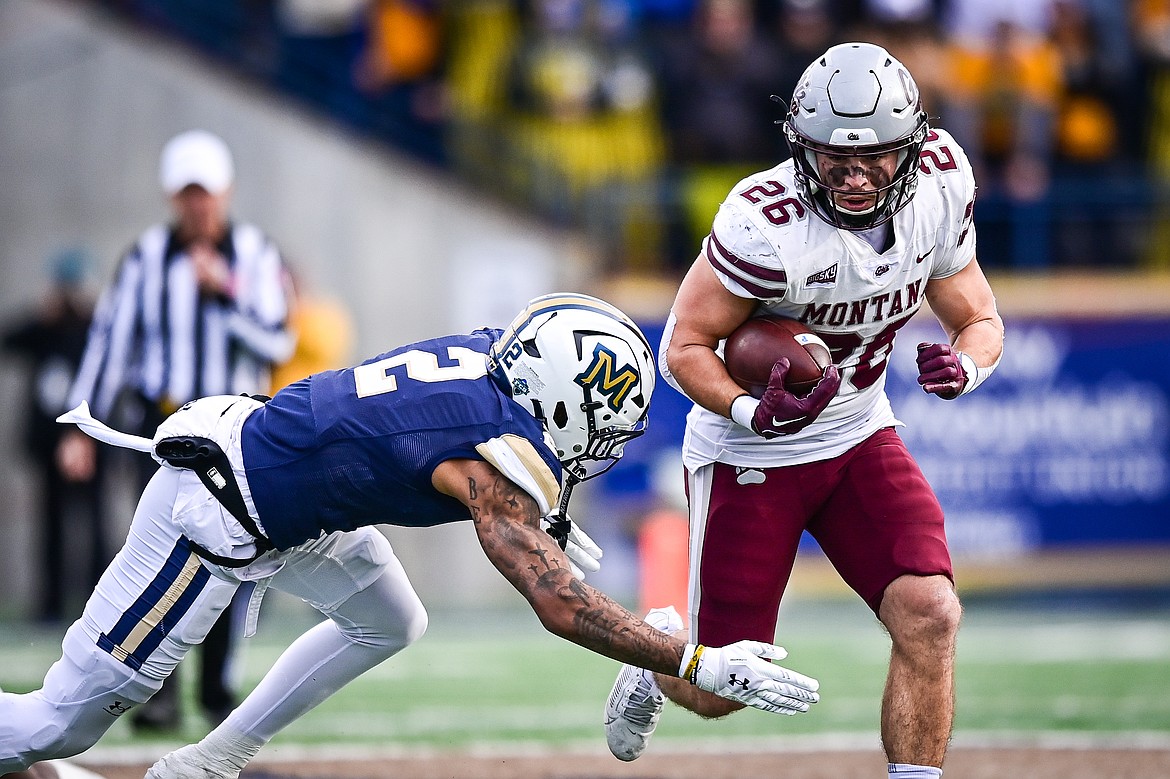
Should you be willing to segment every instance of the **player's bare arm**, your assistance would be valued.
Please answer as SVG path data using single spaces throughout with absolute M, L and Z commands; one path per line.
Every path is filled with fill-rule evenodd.
M 573 576 L 566 556 L 553 539 L 540 528 L 540 514 L 535 499 L 484 461 L 460 459 L 443 462 L 431 476 L 435 488 L 463 502 L 469 509 L 480 543 L 489 559 L 529 602 L 547 630 L 604 656 L 676 676 L 686 644 L 655 629 L 604 594 Z
M 715 353 L 718 343 L 749 317 L 757 306 L 757 300 L 734 296 L 718 279 L 704 256 L 700 255 L 683 280 L 672 308 L 676 320 L 666 357 L 671 373 L 690 398 L 707 409 L 728 417 L 732 401 L 745 392 L 728 375 L 724 364 Z
M 980 367 L 991 366 L 999 360 L 1003 348 L 1004 324 L 997 311 L 993 292 L 977 261 L 972 261 L 962 270 L 947 278 L 931 280 L 926 288 L 925 295 L 933 312 L 946 332 L 951 344 L 956 350 L 970 355 Z

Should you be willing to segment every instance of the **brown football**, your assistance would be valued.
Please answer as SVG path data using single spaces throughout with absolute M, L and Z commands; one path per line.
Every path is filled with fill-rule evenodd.
M 754 397 L 760 398 L 766 389 L 772 368 L 779 358 L 787 357 L 791 364 L 785 383 L 787 390 L 799 396 L 806 395 L 820 379 L 824 370 L 831 362 L 830 352 L 824 341 L 798 320 L 774 315 L 766 315 L 749 319 L 741 325 L 725 340 L 724 357 L 728 372 L 733 380 Z

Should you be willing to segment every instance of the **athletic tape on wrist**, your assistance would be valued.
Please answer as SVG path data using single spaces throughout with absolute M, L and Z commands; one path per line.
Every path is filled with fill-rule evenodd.
M 971 392 L 987 379 L 999 364 L 999 360 L 987 367 L 980 368 L 971 356 L 963 352 L 958 352 L 958 356 L 961 364 L 967 376 L 967 382 L 959 394 L 963 395 Z
M 752 422 L 756 410 L 760 402 L 759 400 L 747 394 L 739 396 L 733 400 L 730 409 L 730 415 L 732 420 L 749 430 L 753 430 Z
M 687 680 L 693 684 L 695 683 L 695 678 L 700 660 L 705 648 L 702 644 L 687 644 L 684 653 L 679 675 L 679 677 Z

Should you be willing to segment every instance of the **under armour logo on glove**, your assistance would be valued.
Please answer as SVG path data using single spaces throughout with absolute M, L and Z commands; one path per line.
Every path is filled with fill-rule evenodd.
M 746 690 L 748 689 L 750 679 L 744 678 L 741 680 L 737 680 L 737 674 L 733 673 L 730 674 L 728 683 L 729 687 L 734 687 L 739 686 Z
M 684 652 L 679 676 L 690 681 L 701 689 L 764 711 L 789 715 L 808 711 L 810 706 L 819 700 L 818 688 L 819 684 L 816 680 L 775 664 L 769 661 L 783 659 L 788 653 L 781 647 L 757 641 L 745 640 L 723 647 L 707 647 L 697 644 L 688 644 Z

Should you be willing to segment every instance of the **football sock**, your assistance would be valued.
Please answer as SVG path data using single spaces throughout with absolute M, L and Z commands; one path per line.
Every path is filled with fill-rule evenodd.
M 237 732 L 232 728 L 221 725 L 209 733 L 193 747 L 201 754 L 201 764 L 209 766 L 215 766 L 222 770 L 224 766 L 229 766 L 238 774 L 259 751 L 266 741 Z
M 888 766 L 888 775 L 890 779 L 940 779 L 942 775 L 942 769 L 937 767 L 890 763 Z

